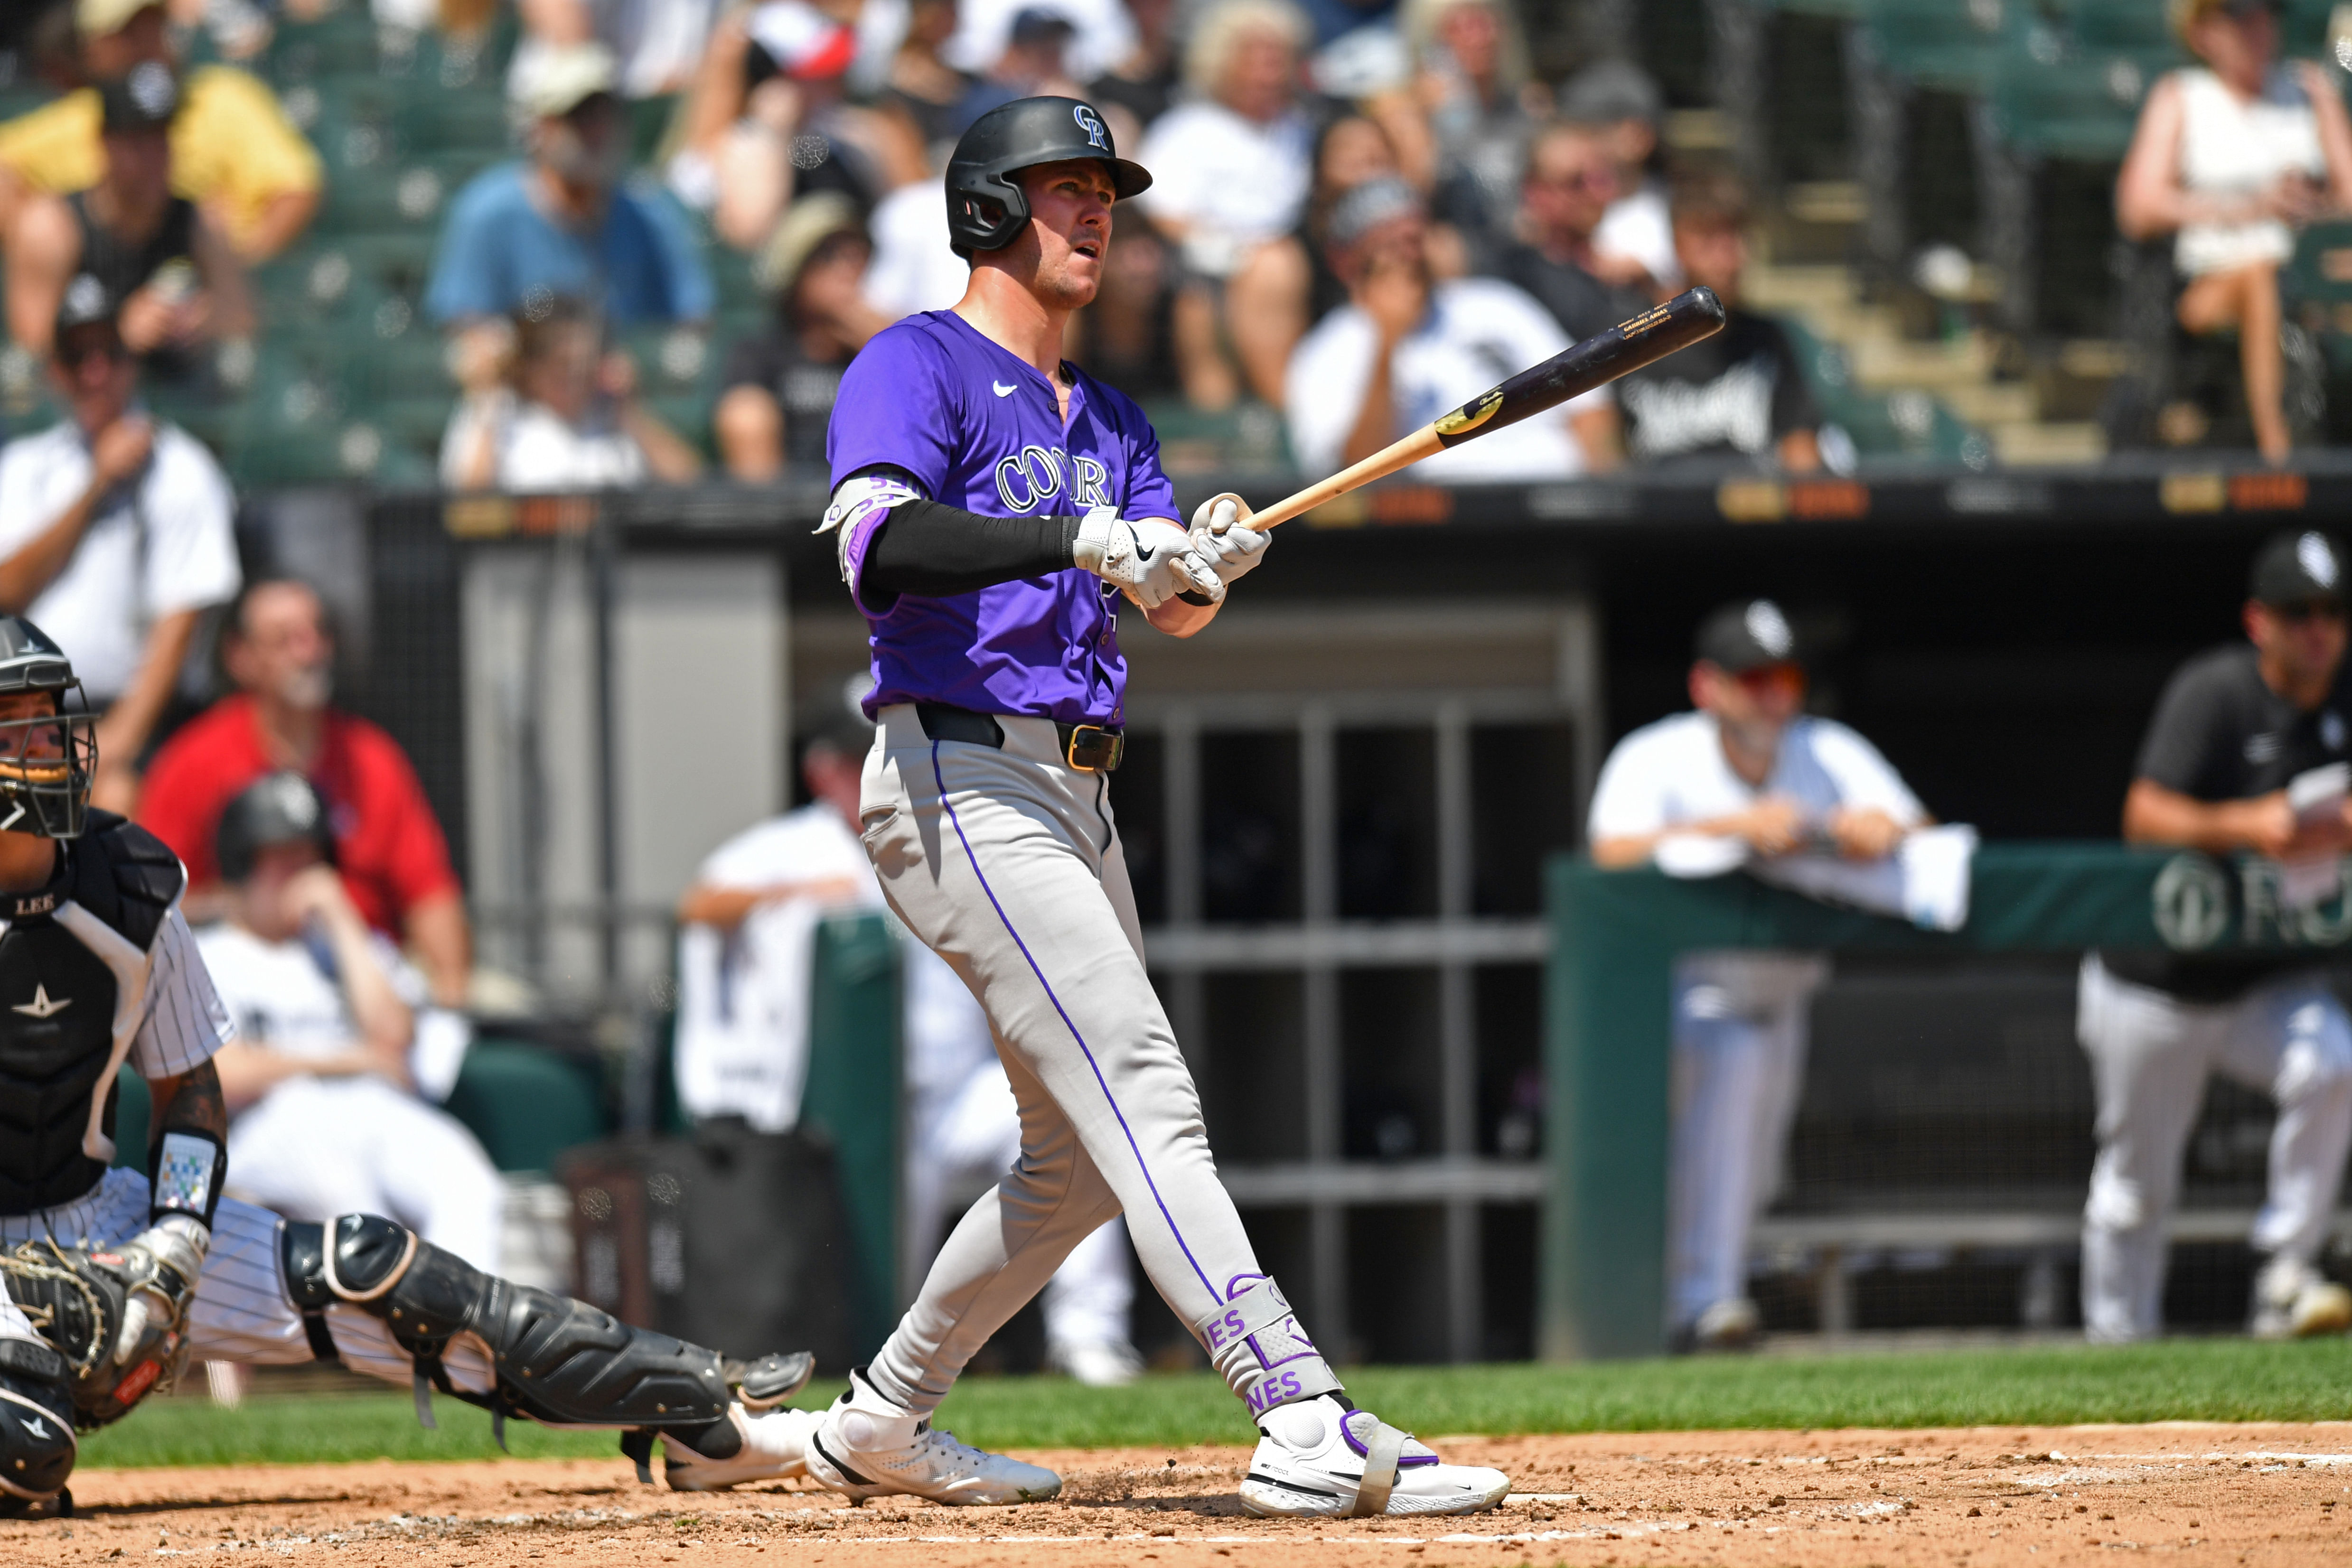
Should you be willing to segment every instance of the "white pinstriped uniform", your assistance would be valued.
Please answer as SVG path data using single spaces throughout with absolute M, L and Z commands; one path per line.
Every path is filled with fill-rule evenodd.
M 278 1216 L 248 1204 L 224 1198 L 216 1210 L 209 1250 L 190 1313 L 194 1358 L 264 1364 L 297 1364 L 313 1359 L 313 1351 L 283 1284 L 278 1243 Z M 175 905 L 160 926 L 142 977 L 142 1012 L 126 1057 L 135 1071 L 151 1080 L 182 1074 L 209 1060 L 233 1037 L 233 1025 L 197 953 L 188 925 Z M 97 1187 L 79 1199 L 30 1214 L 0 1217 L 0 1247 L 50 1236 L 61 1244 L 100 1246 L 125 1241 L 148 1228 L 149 1180 L 136 1170 L 109 1169 Z M 353 1368 L 402 1385 L 411 1381 L 415 1364 L 393 1342 L 382 1322 L 338 1302 L 326 1311 L 330 1331 L 342 1357 Z M 456 1385 L 478 1392 L 492 1384 L 488 1361 L 470 1340 L 459 1340 L 444 1361 Z M 37 1339 L 25 1315 L 0 1292 L 0 1338 Z M 79 931 L 59 905 L 60 923 Z

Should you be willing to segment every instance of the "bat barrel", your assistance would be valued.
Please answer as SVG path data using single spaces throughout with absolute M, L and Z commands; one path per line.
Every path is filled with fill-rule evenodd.
M 1711 289 L 1699 286 L 1588 340 L 1507 380 L 1434 423 L 1439 443 L 1447 448 L 1557 407 L 1577 396 L 1638 370 L 1723 329 L 1726 309 Z
M 1711 289 L 1699 286 L 1513 377 L 1388 447 L 1249 517 L 1253 528 L 1268 528 L 1450 447 L 1547 411 L 1723 329 L 1725 308 Z

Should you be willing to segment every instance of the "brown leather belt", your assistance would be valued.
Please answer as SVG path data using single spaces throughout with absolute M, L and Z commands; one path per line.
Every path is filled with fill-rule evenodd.
M 1076 770 L 1108 773 L 1117 770 L 1123 759 L 1124 736 L 1120 728 L 1087 724 L 1071 724 L 1055 721 L 1063 759 Z M 942 704 L 919 702 L 914 705 L 925 735 L 934 741 L 951 740 L 1003 748 L 1003 734 L 996 716 Z

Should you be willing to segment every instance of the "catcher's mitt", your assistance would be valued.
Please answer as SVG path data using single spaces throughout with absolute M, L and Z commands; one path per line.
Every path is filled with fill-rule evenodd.
M 89 1250 L 65 1247 L 47 1239 L 26 1242 L 11 1252 L 0 1252 L 0 1281 L 39 1333 L 67 1362 L 77 1428 L 89 1431 L 120 1418 L 148 1393 L 171 1386 L 188 1356 L 189 1344 L 183 1320 L 188 1292 L 175 1270 L 158 1268 L 142 1238 L 115 1249 Z

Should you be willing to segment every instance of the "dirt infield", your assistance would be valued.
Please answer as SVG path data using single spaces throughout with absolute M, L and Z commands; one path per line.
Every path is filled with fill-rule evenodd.
M 79 1518 L 0 1523 L 0 1563 L 42 1565 L 195 1556 L 479 1568 L 546 1561 L 543 1568 L 600 1568 L 657 1563 L 936 1565 L 1251 1563 L 1411 1568 L 1437 1563 L 1721 1564 L 2008 1564 L 2111 1562 L 2114 1551 L 2158 1552 L 2189 1563 L 2311 1564 L 2352 1561 L 2352 1422 L 2312 1426 L 2168 1425 L 1928 1431 L 1719 1432 L 1442 1441 L 1450 1456 L 1504 1466 L 1518 1489 L 1501 1511 L 1465 1520 L 1294 1522 L 1244 1518 L 1234 1495 L 1247 1452 L 1229 1448 L 1029 1454 L 1068 1479 L 1064 1500 L 1016 1509 L 955 1511 L 900 1500 L 852 1508 L 828 1493 L 782 1487 L 697 1498 L 638 1487 L 621 1459 L 87 1472 L 75 1482 Z

